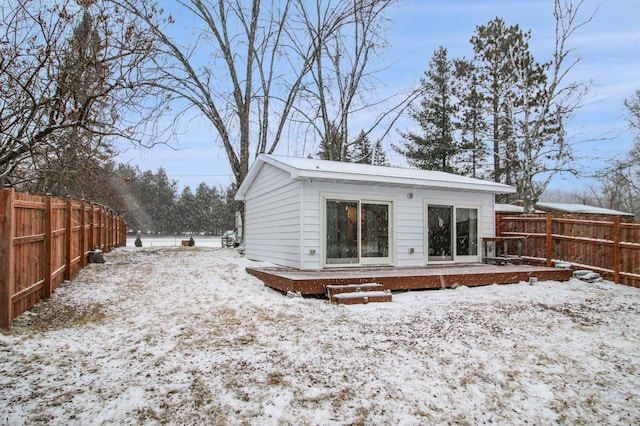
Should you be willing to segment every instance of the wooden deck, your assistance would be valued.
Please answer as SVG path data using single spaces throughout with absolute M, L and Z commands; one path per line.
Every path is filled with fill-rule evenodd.
M 279 267 L 247 268 L 247 272 L 263 281 L 269 287 L 285 292 L 292 291 L 307 295 L 325 294 L 327 285 L 337 285 L 358 284 L 375 282 L 383 285 L 384 289 L 393 291 L 448 288 L 456 286 L 478 286 L 496 284 L 511 284 L 529 280 L 533 277 L 540 281 L 554 280 L 565 281 L 571 278 L 572 270 L 526 265 L 510 265 L 464 264 L 466 265 L 401 268 L 390 267 L 343 269 L 315 270 L 310 271 Z

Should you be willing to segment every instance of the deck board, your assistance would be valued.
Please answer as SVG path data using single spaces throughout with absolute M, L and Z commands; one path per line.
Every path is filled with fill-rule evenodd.
M 390 291 L 445 288 L 457 286 L 478 286 L 496 284 L 510 284 L 528 280 L 533 276 L 539 281 L 565 281 L 570 279 L 572 271 L 564 269 L 527 265 L 507 265 L 465 264 L 452 266 L 439 266 L 400 268 L 392 267 L 314 270 L 301 270 L 279 267 L 247 268 L 247 272 L 263 281 L 268 286 L 284 292 L 290 291 L 299 292 L 304 295 L 325 294 L 327 285 L 339 285 L 369 283 L 373 282 L 381 284 Z

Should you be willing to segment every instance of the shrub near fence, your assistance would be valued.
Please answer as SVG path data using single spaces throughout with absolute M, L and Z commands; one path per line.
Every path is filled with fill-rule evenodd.
M 0 189 L 0 328 L 10 329 L 12 319 L 29 309 L 43 299 L 49 297 L 64 280 L 68 280 L 81 268 L 86 266 L 89 252 L 96 248 L 106 252 L 115 247 L 126 245 L 126 224 L 123 218 L 106 207 L 69 198 L 63 199 L 30 195 L 16 192 L 11 189 Z
M 523 216 L 496 214 L 496 236 L 512 236 L 525 237 L 523 255 L 528 261 L 542 263 L 552 267 L 554 262 L 568 262 L 576 269 L 587 269 L 596 271 L 612 281 L 640 288 L 640 223 L 623 223 L 618 215 L 608 220 L 593 220 L 559 217 L 555 217 L 551 214 Z

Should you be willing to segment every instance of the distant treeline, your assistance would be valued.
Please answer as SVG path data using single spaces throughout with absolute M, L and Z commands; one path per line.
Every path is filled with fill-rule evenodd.
M 224 231 L 235 228 L 235 218 L 236 206 L 233 198 L 236 190 L 234 185 L 224 188 L 210 187 L 202 181 L 194 191 L 188 186 L 178 193 L 177 182 L 169 179 L 164 169 L 160 168 L 157 172 L 147 171 L 141 172 L 138 167 L 133 168 L 122 165 L 118 167 L 118 173 L 121 198 L 118 211 L 126 218 L 128 229 L 133 232 L 147 232 L 167 234 L 180 233 L 200 233 L 221 235 Z

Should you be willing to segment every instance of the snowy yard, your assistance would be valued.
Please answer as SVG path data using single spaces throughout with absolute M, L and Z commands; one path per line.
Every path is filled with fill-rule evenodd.
M 288 298 L 268 288 L 243 270 L 250 263 L 231 249 L 219 249 L 219 239 L 212 239 L 211 247 L 163 247 L 147 243 L 141 251 L 130 246 L 107 254 L 108 263 L 91 265 L 59 289 L 52 298 L 15 320 L 12 331 L 0 336 L 0 424 L 114 424 L 327 425 L 536 424 L 639 424 L 640 416 L 640 290 L 608 283 L 558 282 L 397 293 L 392 303 L 343 307 L 317 299 Z

